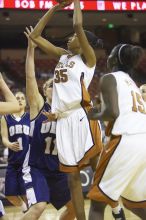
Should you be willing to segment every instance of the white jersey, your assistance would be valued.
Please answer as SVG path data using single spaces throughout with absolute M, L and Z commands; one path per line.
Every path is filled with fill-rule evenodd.
M 52 112 L 57 112 L 59 113 L 66 112 L 73 109 L 80 108 L 81 106 L 80 104 L 83 98 L 82 93 L 81 79 L 83 76 L 84 85 L 86 89 L 87 89 L 93 77 L 94 72 L 95 70 L 95 66 L 91 68 L 86 65 L 82 60 L 81 56 L 79 55 L 69 56 L 71 55 L 62 55 L 55 69 L 54 81 L 53 88 L 52 109 Z
M 117 83 L 118 101 L 119 111 L 119 115 L 117 119 L 116 119 L 112 130 L 112 134 L 116 135 L 127 134 L 131 134 L 146 133 L 146 105 L 142 98 L 139 88 L 137 87 L 135 83 L 129 76 L 129 75 L 121 71 L 117 71 L 119 72 L 111 73 L 115 78 Z

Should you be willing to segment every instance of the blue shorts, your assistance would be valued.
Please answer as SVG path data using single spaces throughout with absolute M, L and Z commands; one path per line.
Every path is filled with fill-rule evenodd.
M 51 172 L 49 170 L 45 169 L 39 169 L 32 167 L 31 166 L 29 173 L 25 174 L 24 173 L 25 179 L 26 193 L 29 207 L 34 204 L 41 202 L 44 202 L 51 203 L 57 210 L 64 206 L 65 204 L 71 200 L 69 187 L 68 186 L 67 174 L 63 173 L 59 171 Z
M 26 193 L 23 177 L 22 172 L 22 165 L 16 165 L 8 164 L 6 172 L 5 183 L 5 195 L 8 196 L 12 196 L 25 195 Z

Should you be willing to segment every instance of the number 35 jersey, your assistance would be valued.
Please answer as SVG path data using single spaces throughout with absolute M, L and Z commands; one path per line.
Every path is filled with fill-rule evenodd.
M 94 72 L 95 70 L 95 66 L 91 68 L 86 65 L 82 60 L 81 56 L 79 55 L 69 56 L 71 55 L 62 55 L 55 69 L 54 76 L 53 90 L 52 107 L 52 112 L 56 112 L 60 113 L 61 112 L 65 112 L 72 109 L 81 107 L 80 104 L 84 97 L 83 98 L 83 93 L 81 80 L 83 76 L 83 79 L 85 88 L 87 89 L 93 77 Z
M 129 75 L 121 71 L 117 71 L 119 72 L 111 73 L 114 77 L 115 77 L 117 85 L 118 101 L 119 111 L 119 115 L 115 121 L 112 131 L 112 134 L 116 135 L 125 134 L 129 134 L 146 133 L 146 105 L 142 97 L 139 89 L 136 85 L 134 81 L 131 79 Z
M 59 162 L 57 154 L 56 141 L 56 122 L 51 122 L 47 121 L 47 117 L 42 114 L 43 111 L 51 112 L 51 108 L 48 103 L 44 103 L 44 105 L 37 116 L 32 120 L 31 119 L 30 132 L 30 152 L 28 164 L 29 166 L 33 166 L 41 169 L 58 170 L 59 168 Z

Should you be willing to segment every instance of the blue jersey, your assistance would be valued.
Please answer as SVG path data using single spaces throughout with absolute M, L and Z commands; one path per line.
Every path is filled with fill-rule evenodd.
M 20 118 L 19 120 L 12 115 L 6 115 L 5 118 L 7 124 L 9 140 L 11 142 L 19 142 L 19 145 L 21 149 L 20 151 L 16 152 L 10 149 L 8 149 L 8 163 L 11 164 L 18 164 L 22 165 L 24 161 L 25 157 L 29 147 L 29 139 L 30 121 L 30 117 L 29 113 L 24 113 Z
M 47 112 L 51 111 L 51 107 L 48 103 L 44 103 L 44 105 L 37 116 L 31 121 L 30 130 L 30 152 L 28 165 L 44 169 L 48 169 L 52 171 L 55 170 L 59 170 L 59 162 L 57 154 L 56 141 L 56 122 L 49 122 L 47 121 L 47 117 L 42 114 L 42 111 L 47 111 Z

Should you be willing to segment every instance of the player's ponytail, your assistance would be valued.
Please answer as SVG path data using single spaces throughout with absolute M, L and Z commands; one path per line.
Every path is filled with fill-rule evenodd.
M 137 67 L 143 58 L 144 56 L 144 51 L 142 47 L 138 46 L 133 46 L 131 50 L 131 62 L 132 60 L 131 65 L 134 69 L 135 68 Z
M 98 38 L 95 34 L 89 31 L 85 30 L 84 31 L 86 36 L 90 44 L 93 48 L 103 48 L 103 40 Z
M 143 49 L 139 46 L 135 46 L 128 44 L 122 44 L 118 46 L 117 56 L 118 62 L 118 69 L 128 73 L 131 74 L 133 74 L 135 68 L 136 68 L 140 61 L 142 57 L 144 52 L 143 53 Z

